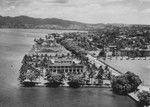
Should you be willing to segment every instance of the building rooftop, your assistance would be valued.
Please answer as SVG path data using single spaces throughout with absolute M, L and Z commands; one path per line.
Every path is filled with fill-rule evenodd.
M 49 62 L 49 66 L 83 66 L 80 64 L 79 63 L 76 59 L 65 57 L 63 58 L 51 59 Z
M 68 66 L 78 66 L 83 67 L 83 65 L 79 64 L 67 63 L 60 63 L 62 64 L 58 63 L 53 63 L 55 64 L 50 64 L 47 66 L 65 66 L 63 67 Z
M 121 51 L 132 51 L 137 49 L 134 49 L 129 48 L 127 49 L 121 49 Z M 138 49 L 140 51 L 150 51 L 150 49 Z

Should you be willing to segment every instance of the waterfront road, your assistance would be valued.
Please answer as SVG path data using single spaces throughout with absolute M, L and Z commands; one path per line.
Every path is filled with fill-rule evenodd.
M 106 66 L 108 66 L 112 73 L 112 75 L 119 76 L 117 75 L 123 74 L 121 72 L 109 65 L 100 60 L 89 54 L 85 57 L 89 57 L 88 58 L 90 62 L 90 63 L 94 64 L 94 62 L 97 67 L 102 66 L 104 68 Z
M 89 59 L 90 63 L 92 63 L 93 64 L 94 62 L 97 67 L 101 66 L 105 67 L 106 65 L 110 67 L 109 68 L 112 72 L 113 75 L 117 76 L 123 73 L 121 73 L 121 72 L 109 65 L 99 59 L 95 58 L 95 57 L 89 54 L 87 56 Z M 138 102 L 139 100 L 137 96 L 138 92 L 142 92 L 143 90 L 146 91 L 150 91 L 150 88 L 149 87 L 140 85 L 139 88 L 138 86 L 139 91 L 134 93 L 134 92 L 127 94 L 136 101 Z M 150 107 L 149 105 L 148 107 Z

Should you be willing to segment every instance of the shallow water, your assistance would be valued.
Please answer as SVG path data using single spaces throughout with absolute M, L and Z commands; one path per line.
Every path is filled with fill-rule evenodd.
M 66 31 L 52 30 L 39 30 L 29 29 L 31 30 L 23 29 L 0 29 L 0 106 L 11 107 L 35 107 L 33 106 L 40 107 L 92 107 L 137 107 L 136 103 L 128 97 L 126 96 L 121 96 L 115 95 L 109 90 L 111 89 L 99 88 L 81 88 L 77 89 L 63 88 L 48 88 L 42 87 L 26 88 L 20 87 L 19 88 L 17 79 L 19 72 L 21 61 L 25 53 L 27 53 L 30 49 L 33 43 L 33 39 L 36 37 L 41 37 L 48 33 L 57 32 L 68 32 L 65 30 Z
M 11 107 L 9 106 L 18 107 L 61 107 L 138 107 L 136 103 L 128 97 L 120 96 L 112 94 L 112 93 L 109 89 L 101 88 L 81 88 L 77 89 L 65 88 L 51 88 L 39 87 L 36 87 L 32 88 L 16 88 L 9 90 L 7 88 L 7 92 L 5 89 L 4 93 L 1 93 L 0 101 L 1 100 L 0 106 L 6 106 Z

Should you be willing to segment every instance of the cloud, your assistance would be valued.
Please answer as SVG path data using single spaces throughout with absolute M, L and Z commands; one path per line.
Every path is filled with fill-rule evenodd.
M 149 13 L 150 13 L 150 8 L 146 9 L 141 12 L 146 14 Z
M 138 0 L 141 2 L 150 2 L 150 0 Z
M 56 5 L 61 4 L 59 5 L 74 6 L 88 5 L 93 4 L 101 4 L 105 3 L 120 2 L 125 0 L 0 0 L 1 2 L 0 6 L 1 5 L 3 5 L 7 7 L 8 6 L 13 6 L 11 5 L 16 6 L 23 6 L 25 7 L 33 3 L 38 3 L 47 5 L 46 4 L 52 5 Z
M 14 7 L 16 6 L 9 6 L 9 7 L 5 9 L 5 11 L 9 11 L 16 8 Z
M 40 2 L 43 3 L 41 2 L 46 3 L 59 3 L 57 4 L 61 3 L 59 4 L 63 3 L 61 4 L 66 3 L 70 0 L 33 0 L 36 2 Z
M 87 5 L 87 3 L 86 2 L 82 2 L 82 5 L 78 6 L 66 6 L 54 5 L 42 3 L 36 2 L 34 2 L 27 7 L 29 8 L 21 8 L 17 10 L 20 10 L 16 13 L 28 15 L 34 17 L 38 17 L 45 18 L 49 17 L 50 18 L 54 17 L 66 19 L 78 21 L 91 23 L 95 23 L 106 22 L 104 23 L 111 22 L 123 22 L 127 23 L 127 18 L 135 18 L 132 16 L 132 17 L 130 16 L 135 14 L 136 14 L 137 10 L 131 7 L 127 7 L 122 5 L 113 5 L 103 6 L 96 3 L 91 3 Z
M 108 2 L 106 3 L 113 2 L 121 2 L 125 0 L 100 0 L 100 2 Z
M 46 3 L 50 4 L 51 2 L 51 6 L 53 4 L 54 5 L 59 4 L 63 4 L 64 5 L 65 4 L 67 6 L 79 6 L 83 5 L 98 4 L 109 3 L 118 2 L 125 1 L 123 0 L 34 0 L 34 2 Z
M 67 3 L 69 1 L 67 0 L 54 0 L 55 3 Z
M 120 2 L 125 0 L 69 0 L 70 5 L 71 4 L 78 5 L 84 5 L 97 4 L 102 4 L 107 3 Z

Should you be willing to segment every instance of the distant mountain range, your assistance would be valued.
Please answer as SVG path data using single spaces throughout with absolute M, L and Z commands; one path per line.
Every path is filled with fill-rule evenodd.
M 46 18 L 44 19 L 40 18 L 36 18 L 25 16 L 19 16 L 13 17 L 5 16 L 7 17 L 0 16 L 0 28 L 18 28 L 33 29 L 31 28 L 38 29 L 36 28 L 45 29 L 67 29 L 65 30 L 69 29 L 86 30 L 96 29 L 105 28 L 106 26 L 106 24 L 101 24 L 103 23 L 97 24 L 90 24 L 84 23 L 73 21 L 64 20 L 56 18 Z M 119 26 L 124 24 L 116 24 L 116 26 Z

